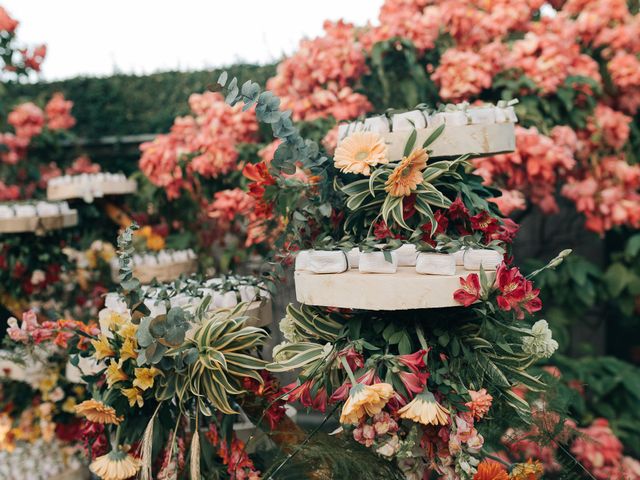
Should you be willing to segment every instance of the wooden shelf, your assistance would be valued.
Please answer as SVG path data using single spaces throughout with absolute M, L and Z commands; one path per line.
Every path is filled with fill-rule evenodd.
M 30 232 L 43 233 L 49 231 L 72 227 L 78 224 L 78 214 L 76 210 L 69 211 L 71 212 L 56 215 L 25 217 L 16 217 L 0 219 L 0 233 L 21 233 Z
M 60 185 L 48 185 L 47 190 L 47 200 L 68 200 L 78 198 L 84 198 L 88 196 L 92 198 L 100 198 L 106 196 L 121 195 L 135 193 L 137 189 L 137 183 L 133 180 L 128 180 L 124 181 L 109 181 L 86 183 L 79 184 L 75 183 Z
M 296 298 L 298 302 L 309 305 L 382 311 L 421 309 L 462 306 L 453 299 L 454 292 L 461 288 L 459 279 L 473 273 L 459 267 L 455 275 L 448 276 L 416 274 L 415 267 L 399 267 L 395 274 L 362 274 L 355 268 L 339 274 L 316 274 L 305 271 L 295 271 Z M 491 279 L 495 278 L 495 272 L 487 272 L 487 276 Z

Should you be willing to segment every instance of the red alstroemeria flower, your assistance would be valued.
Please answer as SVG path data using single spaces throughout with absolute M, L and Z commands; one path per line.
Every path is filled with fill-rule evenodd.
M 456 220 L 460 219 L 465 220 L 469 217 L 468 213 L 469 213 L 467 208 L 464 204 L 460 196 L 459 195 L 453 203 L 449 206 L 448 213 L 448 217 L 452 220 Z
M 525 285 L 526 281 L 520 272 L 517 267 L 508 268 L 505 264 L 501 264 L 498 269 L 496 275 L 496 284 L 500 292 L 497 298 L 498 306 L 505 311 L 515 310 L 520 318 L 520 306 L 525 297 Z
M 348 348 L 344 349 L 338 353 L 338 357 L 345 357 L 346 360 L 352 372 L 358 370 L 364 366 L 364 359 L 362 355 L 356 351 L 352 346 Z
M 470 218 L 472 227 L 474 231 L 480 231 L 484 233 L 489 236 L 497 232 L 500 226 L 498 220 L 490 215 L 487 211 L 482 211 L 482 212 Z
M 466 307 L 468 307 L 480 299 L 481 293 L 481 289 L 480 280 L 478 274 L 472 273 L 467 276 L 466 279 L 461 276 L 459 280 L 462 288 L 455 291 L 453 297 L 456 301 Z
M 449 225 L 449 220 L 441 210 L 437 210 L 434 214 L 435 222 L 436 220 L 437 226 L 435 232 L 431 234 L 432 227 L 432 223 L 428 222 L 421 226 L 421 230 L 424 232 L 421 239 L 435 247 L 436 242 L 432 239 L 435 237 L 446 232 Z
M 402 371 L 398 373 L 400 378 L 408 393 L 410 399 L 415 395 L 422 392 L 429 376 L 429 374 L 425 372 L 421 373 L 416 373 Z
M 428 353 L 428 350 L 422 349 L 410 354 L 397 356 L 398 361 L 407 367 L 416 374 L 425 368 L 426 368 L 426 364 L 424 360 L 424 356 Z
M 525 309 L 528 313 L 532 314 L 542 309 L 542 302 L 538 296 L 541 289 L 534 289 L 532 282 L 525 279 L 524 288 L 525 292 L 523 301 L 521 307 Z
M 374 224 L 374 235 L 376 239 L 381 240 L 388 238 L 399 238 L 400 236 L 392 232 L 386 223 L 382 219 Z
M 504 242 L 510 244 L 512 243 L 520 227 L 521 226 L 509 218 L 503 219 L 503 223 L 495 233 L 491 235 L 491 240 L 499 240 Z

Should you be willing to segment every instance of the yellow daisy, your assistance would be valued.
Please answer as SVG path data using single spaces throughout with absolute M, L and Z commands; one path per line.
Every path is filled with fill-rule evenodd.
M 131 408 L 137 404 L 140 409 L 144 405 L 144 401 L 141 390 L 135 387 L 132 388 L 122 389 L 121 392 L 128 400 Z
M 141 468 L 141 461 L 126 453 L 122 449 L 118 448 L 106 454 L 95 459 L 90 466 L 90 470 L 102 480 L 125 480 L 135 476 Z
M 154 378 L 161 372 L 157 369 L 153 367 L 149 368 L 135 368 L 135 379 L 132 384 L 144 391 L 153 386 L 154 382 Z
M 118 425 L 123 419 L 122 417 L 118 417 L 114 408 L 106 405 L 98 400 L 91 399 L 83 402 L 75 407 L 76 414 L 83 416 L 91 422 L 105 424 L 113 424 Z
M 367 176 L 371 174 L 370 168 L 375 165 L 388 163 L 388 149 L 382 138 L 378 133 L 372 132 L 357 132 L 350 135 L 341 142 L 336 149 L 334 156 L 334 166 L 343 172 L 350 173 L 362 174 Z
M 398 411 L 399 417 L 411 420 L 417 423 L 428 425 L 443 426 L 449 424 L 449 412 L 446 408 L 439 404 L 432 393 L 426 391 L 416 396 L 413 400 Z
M 421 148 L 413 151 L 408 156 L 403 158 L 399 164 L 390 175 L 385 184 L 385 190 L 392 196 L 397 197 L 410 195 L 423 181 L 423 176 L 422 171 L 426 168 L 428 157 L 425 149 Z
M 384 407 L 394 393 L 392 386 L 386 383 L 382 383 L 370 385 L 366 385 L 357 383 L 351 390 L 342 410 L 340 418 L 340 423 L 345 424 L 358 424 L 361 419 L 366 415 L 371 417 L 381 412 Z
M 102 360 L 102 359 L 115 356 L 115 352 L 109 343 L 108 338 L 104 335 L 100 335 L 98 339 L 91 340 L 91 343 L 95 350 L 93 356 L 98 360 Z

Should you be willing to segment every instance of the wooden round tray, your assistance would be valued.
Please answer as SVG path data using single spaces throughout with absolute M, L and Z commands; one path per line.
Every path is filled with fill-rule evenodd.
M 116 182 L 112 181 L 94 182 L 90 184 L 83 184 L 47 185 L 47 200 L 67 200 L 77 198 L 84 198 L 87 194 L 93 198 L 98 198 L 106 196 L 130 194 L 137 190 L 137 183 L 133 180 L 128 180 Z
M 43 232 L 71 227 L 78 225 L 78 214 L 75 209 L 67 213 L 47 216 L 19 217 L 0 219 L 0 233 L 6 233 Z
M 459 279 L 473 273 L 458 267 L 457 274 L 450 276 L 416 274 L 415 267 L 398 267 L 397 272 L 392 274 L 364 274 L 354 269 L 338 274 L 316 274 L 305 271 L 295 271 L 295 280 L 296 298 L 300 303 L 309 305 L 382 311 L 422 309 L 462 306 L 453 297 L 454 292 L 461 288 Z M 495 278 L 495 272 L 486 272 L 489 279 Z

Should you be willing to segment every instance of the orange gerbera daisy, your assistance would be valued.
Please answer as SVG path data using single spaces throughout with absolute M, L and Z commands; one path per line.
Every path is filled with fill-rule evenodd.
M 83 402 L 75 406 L 75 412 L 79 415 L 83 416 L 91 422 L 103 424 L 113 424 L 118 425 L 123 419 L 123 417 L 118 417 L 114 408 L 106 405 L 99 401 L 92 399 Z
M 334 155 L 334 166 L 343 172 L 361 174 L 368 176 L 371 172 L 370 167 L 380 164 L 385 164 L 389 161 L 387 155 L 388 149 L 382 138 L 378 133 L 372 132 L 357 132 L 350 135 L 341 142 L 337 148 Z
M 95 459 L 90 466 L 90 470 L 102 480 L 125 480 L 135 476 L 141 467 L 141 462 L 119 448 Z
M 420 148 L 413 151 L 407 156 L 403 158 L 399 164 L 390 175 L 385 184 L 385 190 L 391 195 L 395 197 L 406 196 L 410 195 L 423 181 L 422 171 L 426 168 L 428 158 L 428 154 L 424 148 Z
M 358 383 L 351 390 L 343 408 L 340 419 L 340 423 L 345 424 L 358 424 L 362 417 L 367 416 L 372 417 L 382 411 L 382 410 L 394 393 L 393 388 L 390 384 L 385 383 L 381 383 L 370 385 L 366 385 Z
M 483 460 L 478 466 L 477 471 L 472 480 L 509 480 L 508 474 L 505 468 L 499 463 L 495 461 L 491 460 Z
M 425 390 L 414 398 L 413 400 L 398 411 L 399 416 L 425 425 L 443 426 L 449 424 L 449 410 L 439 404 L 432 393 Z

